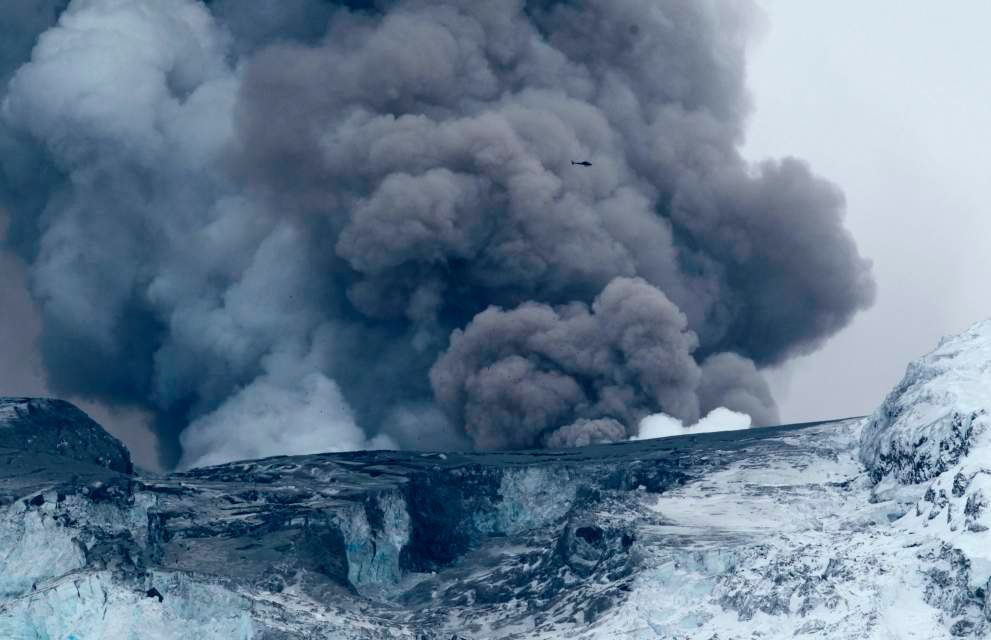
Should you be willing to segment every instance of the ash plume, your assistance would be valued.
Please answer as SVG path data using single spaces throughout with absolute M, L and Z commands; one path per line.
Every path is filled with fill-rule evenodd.
M 739 154 L 749 103 L 744 83 L 745 51 L 754 9 L 748 2 L 623 0 L 441 0 L 315 1 L 74 0 L 69 3 L 17 1 L 0 50 L 0 204 L 12 217 L 7 243 L 29 266 L 30 288 L 42 315 L 40 349 L 52 389 L 154 413 L 165 465 L 192 465 L 258 455 L 369 447 L 508 447 L 563 446 L 629 438 L 645 416 L 662 412 L 690 424 L 717 407 L 748 413 L 758 423 L 774 422 L 777 410 L 759 370 L 815 349 L 874 299 L 870 268 L 842 223 L 843 194 L 795 158 L 749 164 Z

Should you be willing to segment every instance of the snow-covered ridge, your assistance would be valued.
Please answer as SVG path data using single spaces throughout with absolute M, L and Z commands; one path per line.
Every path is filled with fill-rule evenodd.
M 871 418 L 675 437 L 564 450 L 502 453 L 362 452 L 274 458 L 226 464 L 155 478 L 132 473 L 117 454 L 118 442 L 93 431 L 95 424 L 59 403 L 0 401 L 0 589 L 0 638 L 197 638 L 391 640 L 614 638 L 694 640 L 824 638 L 859 640 L 985 638 L 991 633 L 991 461 L 986 420 L 991 384 L 991 323 L 981 323 L 910 365 L 905 378 Z
M 907 512 L 895 525 L 903 530 L 939 540 L 945 545 L 945 553 L 967 568 L 967 585 L 974 594 L 985 593 L 983 607 L 991 617 L 987 595 L 991 572 L 991 429 L 991 319 L 975 324 L 961 334 L 943 339 L 935 350 L 910 364 L 904 378 L 870 419 L 862 435 L 861 458 L 876 483 L 875 496 L 898 496 L 911 505 Z
M 0 397 L 0 450 L 8 448 L 23 452 L 29 451 L 44 455 L 55 455 L 129 474 L 133 470 L 129 450 L 82 411 L 70 403 L 62 400 L 43 398 L 12 398 Z
M 871 418 L 863 433 L 861 458 L 876 480 L 889 477 L 905 484 L 924 482 L 941 474 L 968 458 L 989 460 L 991 441 L 988 437 L 988 412 L 991 407 L 991 319 L 976 324 L 960 335 L 944 338 L 935 350 L 910 364 L 905 376 Z

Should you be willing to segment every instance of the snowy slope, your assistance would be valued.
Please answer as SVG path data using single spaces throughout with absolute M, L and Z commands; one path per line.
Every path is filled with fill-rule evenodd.
M 875 490 L 877 496 L 914 499 L 914 505 L 895 525 L 900 532 L 941 540 L 947 553 L 968 568 L 968 588 L 975 593 L 987 593 L 991 576 L 991 511 L 991 434 L 988 429 L 991 406 L 991 324 L 991 320 L 975 324 L 962 334 L 944 339 L 936 349 L 910 365 L 904 378 L 869 421 L 864 433 L 861 458 L 878 484 Z M 991 616 L 987 599 L 983 597 L 985 614 Z
M 567 450 L 488 454 L 380 452 L 271 458 L 152 478 L 131 473 L 113 439 L 95 435 L 69 404 L 0 399 L 0 428 L 31 429 L 30 415 L 40 416 L 28 446 L 0 436 L 0 638 L 282 638 L 670 638 L 814 638 L 865 639 L 987 637 L 989 632 L 987 494 L 989 458 L 985 418 L 991 386 L 991 324 L 984 322 L 911 365 L 904 380 L 871 418 L 650 440 Z

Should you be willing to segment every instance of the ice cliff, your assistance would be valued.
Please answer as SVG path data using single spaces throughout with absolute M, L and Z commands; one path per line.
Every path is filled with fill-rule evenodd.
M 162 476 L 134 472 L 124 447 L 67 402 L 0 398 L 0 639 L 314 638 L 474 639 L 491 638 L 919 638 L 986 637 L 990 632 L 989 573 L 987 409 L 991 396 L 991 323 L 981 323 L 910 365 L 905 378 L 870 418 L 549 451 L 494 453 L 368 452 L 285 457 L 234 463 Z

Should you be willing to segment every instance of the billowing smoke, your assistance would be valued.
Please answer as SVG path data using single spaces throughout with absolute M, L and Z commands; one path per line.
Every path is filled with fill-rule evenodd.
M 686 318 L 663 293 L 644 281 L 618 277 L 610 282 L 589 308 L 578 302 L 555 309 L 530 302 L 508 312 L 493 307 L 476 316 L 465 331 L 455 330 L 448 349 L 432 368 L 431 377 L 438 404 L 467 430 L 477 444 L 489 448 L 521 448 L 549 439 L 558 442 L 582 437 L 578 424 L 593 428 L 590 419 L 615 418 L 623 424 L 635 425 L 658 404 L 676 415 L 698 417 L 699 407 L 697 393 L 702 372 L 691 355 L 698 343 L 694 334 L 688 331 Z
M 0 42 L 0 77 L 5 85 L 0 122 L 0 204 L 12 215 L 8 243 L 29 266 L 30 287 L 42 313 L 41 353 L 53 389 L 154 413 L 166 464 L 195 464 L 268 454 L 368 447 L 505 447 L 564 446 L 629 438 L 645 416 L 661 412 L 691 424 L 718 406 L 746 413 L 760 424 L 775 422 L 776 408 L 759 370 L 815 348 L 873 300 L 871 269 L 842 225 L 843 195 L 794 158 L 751 166 L 738 154 L 748 109 L 743 60 L 754 9 L 746 2 L 690 0 L 393 0 L 334 2 L 319 0 L 74 0 L 70 3 L 9 0 Z

